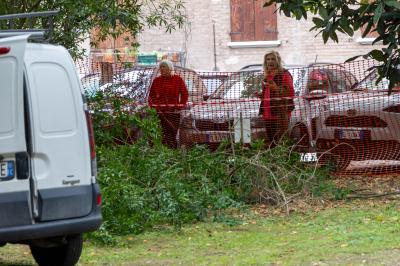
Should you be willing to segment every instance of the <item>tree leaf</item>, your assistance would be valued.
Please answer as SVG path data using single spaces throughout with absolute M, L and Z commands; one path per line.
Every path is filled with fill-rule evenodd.
M 329 32 L 323 31 L 322 34 L 322 36 L 324 43 L 328 43 L 327 42 L 329 38 Z
M 380 50 L 376 50 L 376 49 L 369 52 L 369 55 L 374 59 L 378 61 L 383 61 L 387 58 L 383 55 L 385 54 Z
M 338 37 L 335 31 L 333 30 L 331 31 L 330 32 L 330 37 L 334 42 L 338 43 L 339 41 L 338 42 Z
M 379 20 L 383 12 L 383 3 L 379 3 L 374 12 L 373 23 L 376 24 Z
M 325 21 L 317 17 L 313 17 L 312 20 L 315 25 L 319 28 L 320 28 L 324 27 L 325 23 Z
M 325 20 L 329 19 L 328 18 L 328 13 L 326 9 L 327 8 L 325 8 L 322 6 L 320 6 L 319 9 L 319 15 Z
M 391 1 L 387 1 L 386 0 L 385 5 L 396 8 L 396 9 L 400 9 L 400 2 L 393 0 L 389 0 Z
M 354 32 L 352 28 L 350 27 L 349 22 L 347 19 L 347 18 L 342 17 L 339 21 L 340 28 L 344 30 L 342 31 L 345 31 L 349 36 L 353 36 Z

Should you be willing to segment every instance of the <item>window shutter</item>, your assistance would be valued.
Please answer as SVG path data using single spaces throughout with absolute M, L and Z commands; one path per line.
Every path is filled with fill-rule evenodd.
M 268 7 L 262 7 L 266 0 L 254 0 L 255 10 L 255 34 L 254 41 L 260 41 L 277 40 L 278 35 L 277 26 L 277 13 L 275 12 L 276 8 L 276 4 L 272 5 Z
M 231 41 L 250 41 L 254 40 L 255 21 L 254 16 L 254 0 L 231 0 Z
M 231 8 L 231 42 L 248 41 L 258 41 L 277 40 L 277 14 L 275 13 L 276 5 L 274 5 L 267 7 L 263 7 L 265 0 L 230 0 Z

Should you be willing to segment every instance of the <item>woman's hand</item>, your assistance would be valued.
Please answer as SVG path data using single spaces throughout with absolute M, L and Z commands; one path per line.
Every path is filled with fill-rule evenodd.
M 275 91 L 278 90 L 278 87 L 276 83 L 272 80 L 268 80 L 267 83 L 268 86 L 271 91 Z

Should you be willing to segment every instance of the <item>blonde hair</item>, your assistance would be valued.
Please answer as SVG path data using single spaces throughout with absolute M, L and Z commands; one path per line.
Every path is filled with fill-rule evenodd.
M 170 61 L 166 59 L 165 59 L 161 61 L 160 60 L 159 67 L 164 66 L 168 67 L 172 72 L 174 69 L 173 63 Z
M 264 55 L 263 68 L 264 71 L 267 72 L 267 66 L 266 59 L 268 55 L 273 55 L 275 57 L 277 64 L 278 71 L 282 71 L 283 69 L 283 64 L 280 55 L 277 51 L 270 51 Z

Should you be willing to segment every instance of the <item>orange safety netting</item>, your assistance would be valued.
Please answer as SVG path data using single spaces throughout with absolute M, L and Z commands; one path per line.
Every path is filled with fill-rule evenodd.
M 400 93 L 394 88 L 392 93 L 388 95 L 388 81 L 384 79 L 377 83 L 378 77 L 377 72 L 371 69 L 375 62 L 368 60 L 340 64 L 314 64 L 302 67 L 286 66 L 287 71 L 283 71 L 273 77 L 264 77 L 262 67 L 234 72 L 199 72 L 176 66 L 174 73 L 184 81 L 189 95 L 187 103 L 180 101 L 181 93 L 175 94 L 176 83 L 168 86 L 168 80 L 163 80 L 160 84 L 168 93 L 158 90 L 154 95 L 153 107 L 157 109 L 163 131 L 163 143 L 174 148 L 184 147 L 189 148 L 198 144 L 204 144 L 214 149 L 222 142 L 241 143 L 245 145 L 257 141 L 263 141 L 267 150 L 279 145 L 292 145 L 301 155 L 303 162 L 333 163 L 343 173 L 396 173 L 400 166 Z M 99 91 L 112 90 L 127 103 L 125 110 L 132 113 L 148 105 L 149 91 L 160 70 L 155 66 L 133 66 L 121 64 L 101 63 L 92 64 L 80 63 L 78 68 L 85 94 L 90 96 Z M 114 107 L 110 104 L 108 111 Z

